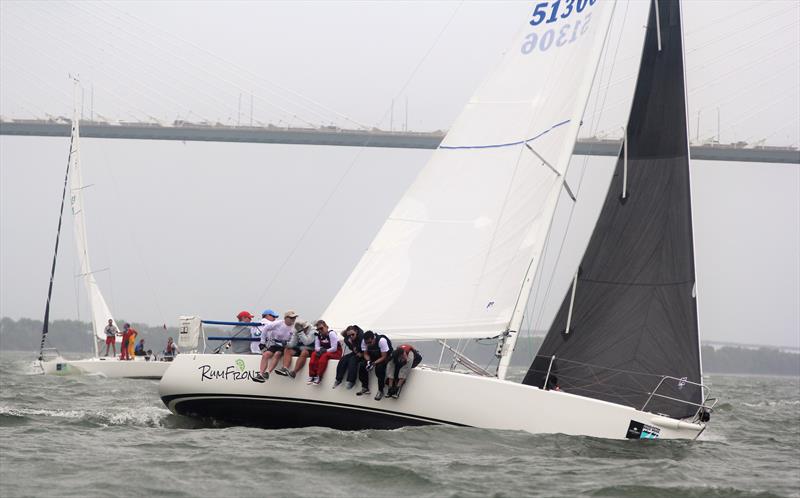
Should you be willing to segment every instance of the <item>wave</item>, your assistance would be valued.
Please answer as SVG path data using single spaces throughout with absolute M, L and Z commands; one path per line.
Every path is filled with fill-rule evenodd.
M 67 423 L 75 423 L 101 427 L 114 426 L 165 427 L 165 421 L 173 415 L 165 408 L 149 406 L 116 410 L 102 410 L 98 411 L 84 410 L 76 410 L 19 408 L 0 406 L 0 420 L 4 424 L 8 422 L 20 423 L 46 417 L 61 419 Z
M 728 487 L 704 486 L 681 487 L 677 486 L 664 487 L 639 485 L 619 485 L 605 487 L 586 493 L 591 496 L 636 497 L 647 496 L 655 498 L 676 498 L 680 497 L 697 498 L 711 498 L 718 497 L 722 498 L 735 497 L 751 497 L 768 498 L 781 496 L 769 492 L 740 489 Z
M 784 399 L 782 400 L 767 400 L 761 401 L 757 403 L 751 403 L 743 402 L 742 405 L 752 408 L 765 407 L 777 407 L 792 406 L 796 406 L 800 405 L 800 400 L 796 399 L 791 400 L 789 399 Z

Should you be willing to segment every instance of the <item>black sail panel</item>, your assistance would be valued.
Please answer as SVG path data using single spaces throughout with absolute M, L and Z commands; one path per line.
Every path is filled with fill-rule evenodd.
M 623 199 L 623 155 L 618 159 L 614 176 L 579 269 L 568 333 L 566 329 L 572 294 L 571 287 L 523 383 L 548 388 L 558 385 L 563 391 L 634 407 L 671 416 L 679 419 L 693 415 L 698 407 L 667 398 L 700 403 L 703 395 L 696 384 L 701 382 L 696 303 L 693 294 L 695 278 L 690 198 L 690 185 L 680 7 L 677 0 L 659 0 L 661 48 L 659 52 L 655 7 L 651 6 L 645 43 L 628 128 L 627 196 Z M 678 379 L 665 379 L 653 398 L 649 398 L 664 375 Z

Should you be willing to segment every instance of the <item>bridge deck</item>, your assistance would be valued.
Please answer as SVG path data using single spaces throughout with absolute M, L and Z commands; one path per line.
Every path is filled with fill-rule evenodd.
M 179 126 L 167 126 L 145 123 L 112 124 L 97 122 L 81 121 L 81 136 L 89 138 L 108 138 L 154 140 L 236 142 L 311 145 L 429 149 L 435 149 L 444 137 L 443 133 L 400 132 L 348 130 L 331 127 L 318 129 L 304 128 L 210 126 L 191 124 Z M 719 145 L 696 145 L 691 147 L 692 159 L 745 162 L 786 163 L 800 164 L 800 150 L 792 148 L 764 147 L 747 148 Z M 0 121 L 0 135 L 68 137 L 70 133 L 70 125 L 64 122 L 31 120 L 16 120 L 12 121 Z M 619 154 L 620 142 L 615 140 L 579 140 L 575 148 L 575 154 L 588 155 L 613 156 Z

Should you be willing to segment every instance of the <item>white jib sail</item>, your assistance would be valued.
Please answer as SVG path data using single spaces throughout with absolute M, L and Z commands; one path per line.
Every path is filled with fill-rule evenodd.
M 323 316 L 338 327 L 354 323 L 389 334 L 394 339 L 468 338 L 495 335 L 507 328 L 532 261 L 535 268 L 549 228 L 556 199 L 563 186 L 562 177 L 570 158 L 614 3 L 595 0 L 540 3 L 529 18 L 519 20 L 525 27 L 499 65 L 476 92 L 435 153 L 400 201 Z
M 80 277 L 85 284 L 94 333 L 98 340 L 105 340 L 104 330 L 108 320 L 113 318 L 106 302 L 102 295 L 91 268 L 88 250 L 85 215 L 83 204 L 83 184 L 80 166 L 79 121 L 73 117 L 72 138 L 73 149 L 70 155 L 70 199 L 73 217 L 74 233 L 80 271 Z

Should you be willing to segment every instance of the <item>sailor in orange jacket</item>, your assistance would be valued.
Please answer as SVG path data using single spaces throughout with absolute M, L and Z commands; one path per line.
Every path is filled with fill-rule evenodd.
M 133 358 L 135 345 L 135 337 L 139 334 L 130 325 L 128 322 L 123 325 L 123 330 L 120 360 L 129 360 Z

